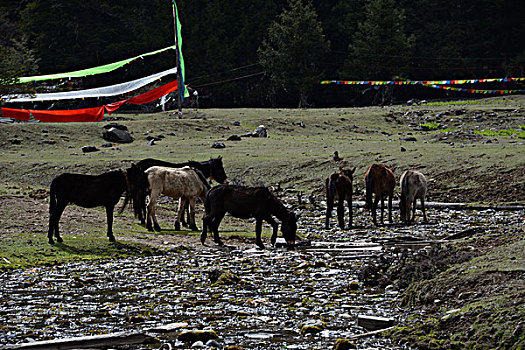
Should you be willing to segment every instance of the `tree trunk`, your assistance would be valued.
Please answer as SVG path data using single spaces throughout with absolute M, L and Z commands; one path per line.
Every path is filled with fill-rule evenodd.
M 300 95 L 299 108 L 308 108 L 308 103 L 307 101 L 308 97 L 306 92 L 301 92 Z

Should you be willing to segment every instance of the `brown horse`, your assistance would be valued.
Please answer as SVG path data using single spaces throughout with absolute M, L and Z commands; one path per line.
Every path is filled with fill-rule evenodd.
M 377 225 L 376 211 L 378 202 L 381 201 L 381 225 L 383 222 L 384 199 L 388 196 L 388 206 L 389 222 L 392 223 L 392 201 L 395 184 L 395 178 L 393 172 L 383 164 L 373 164 L 365 171 L 366 197 L 366 202 L 365 209 L 371 209 L 373 218 L 373 223 Z M 375 194 L 375 198 L 373 198 L 373 194 Z
M 411 224 L 415 218 L 416 202 L 418 198 L 420 199 L 424 222 L 427 223 L 427 218 L 425 212 L 424 202 L 427 191 L 427 182 L 425 176 L 420 172 L 413 170 L 407 170 L 401 175 L 400 182 L 401 192 L 399 206 L 400 204 L 401 218 L 404 224 Z M 412 208 L 412 217 L 410 212 Z
M 353 188 L 352 184 L 353 180 L 353 175 L 356 169 L 341 169 L 340 173 L 334 173 L 325 180 L 327 204 L 325 228 L 328 229 L 332 211 L 334 206 L 334 201 L 338 199 L 337 213 L 339 226 L 342 230 L 345 228 L 344 219 L 344 202 L 347 202 L 349 213 L 349 221 L 348 228 L 352 227 L 353 220 L 352 201 L 352 196 Z
M 249 187 L 233 185 L 219 185 L 212 188 L 207 194 L 205 205 L 206 214 L 203 219 L 203 230 L 201 236 L 201 243 L 205 243 L 208 227 L 214 234 L 214 241 L 219 245 L 223 245 L 218 234 L 218 228 L 221 221 L 227 212 L 234 217 L 246 219 L 252 218 L 256 218 L 256 245 L 262 249 L 264 248 L 261 237 L 263 219 L 273 227 L 273 233 L 271 237 L 271 244 L 274 246 L 277 238 L 278 224 L 272 217 L 272 215 L 278 218 L 281 222 L 281 230 L 288 245 L 292 247 L 295 243 L 297 227 L 297 217 L 294 213 L 287 210 L 280 200 L 265 187 Z
M 180 198 L 177 218 L 175 224 L 175 230 L 180 231 L 180 220 L 187 200 L 189 202 L 190 210 L 189 225 L 191 230 L 197 231 L 198 229 L 195 223 L 195 203 L 198 196 L 204 204 L 207 191 L 211 187 L 200 171 L 189 167 L 177 168 L 173 168 L 154 166 L 147 169 L 146 172 L 151 191 L 149 203 L 147 205 L 147 219 L 146 226 L 149 231 L 153 231 L 151 220 L 153 220 L 155 230 L 160 231 L 161 229 L 157 221 L 155 213 L 155 206 L 159 195 L 162 194 L 176 199 Z
M 107 217 L 107 236 L 111 242 L 115 241 L 112 229 L 114 208 L 120 199 L 122 194 L 125 193 L 125 200 L 120 212 L 123 211 L 128 201 L 132 201 L 137 192 L 147 192 L 149 186 L 146 175 L 143 171 L 133 164 L 131 167 L 125 170 L 119 170 L 107 172 L 97 176 L 89 175 L 65 173 L 58 176 L 52 181 L 50 188 L 49 226 L 48 237 L 49 244 L 54 244 L 53 235 L 59 243 L 63 241 L 59 233 L 59 221 L 63 212 L 67 205 L 72 203 L 82 207 L 89 208 L 100 206 L 105 206 Z

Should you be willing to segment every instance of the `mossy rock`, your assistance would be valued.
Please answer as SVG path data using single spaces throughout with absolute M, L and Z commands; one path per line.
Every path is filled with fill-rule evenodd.
M 216 339 L 219 337 L 218 336 L 216 332 L 212 330 L 185 330 L 180 333 L 177 337 L 178 340 L 182 342 L 193 343 L 199 341 L 205 342 L 212 339 Z
M 320 320 L 310 320 L 312 321 L 308 321 L 304 324 L 301 327 L 300 333 L 303 335 L 310 334 L 316 334 L 322 332 L 325 328 L 326 326 L 324 322 Z
M 341 338 L 338 338 L 334 345 L 334 350 L 346 350 L 357 349 L 357 347 L 354 343 L 349 340 Z

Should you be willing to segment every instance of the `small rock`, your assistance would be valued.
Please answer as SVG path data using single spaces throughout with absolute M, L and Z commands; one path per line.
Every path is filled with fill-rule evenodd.
M 239 121 L 235 121 L 231 124 L 234 126 L 240 126 L 241 124 Z
M 407 137 L 405 138 L 400 138 L 401 141 L 412 142 L 414 142 L 418 140 L 414 137 Z
M 222 142 L 217 142 L 213 144 L 211 148 L 218 149 L 222 149 L 226 147 L 224 143 Z
M 188 342 L 194 343 L 198 341 L 203 341 L 201 342 L 207 341 L 211 339 L 217 339 L 218 337 L 217 333 L 215 331 L 211 330 L 185 330 L 187 331 L 183 331 L 178 335 L 177 339 L 180 341 L 184 342 Z
M 322 332 L 322 330 L 326 327 L 324 322 L 320 320 L 309 320 L 301 326 L 301 328 L 300 332 L 302 335 L 311 334 L 316 334 Z
M 241 141 L 241 137 L 237 135 L 233 135 L 229 137 L 228 137 L 227 141 Z
M 113 146 L 113 144 L 109 142 L 106 143 L 105 143 L 102 145 L 100 146 L 104 148 L 109 148 Z
M 86 153 L 95 152 L 100 150 L 94 146 L 83 146 L 82 149 L 83 152 Z
M 191 346 L 191 348 L 202 348 L 204 347 L 204 343 L 202 341 L 198 341 L 194 343 Z
M 357 349 L 357 347 L 354 343 L 349 340 L 341 338 L 338 338 L 334 345 L 334 350 L 346 350 Z
M 405 147 L 401 147 L 400 151 L 401 149 L 401 152 L 406 152 L 407 151 Z
M 212 339 L 208 341 L 207 341 L 205 345 L 208 347 L 215 348 L 223 348 L 222 344 L 215 340 L 216 339 Z
M 151 139 L 150 139 L 146 145 L 149 146 L 151 146 L 155 145 L 155 139 L 153 138 Z

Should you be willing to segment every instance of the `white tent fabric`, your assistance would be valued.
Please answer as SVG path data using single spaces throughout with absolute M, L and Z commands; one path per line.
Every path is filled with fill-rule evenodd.
M 69 91 L 53 93 L 45 93 L 37 94 L 33 97 L 29 95 L 9 95 L 3 96 L 4 102 L 21 102 L 44 101 L 71 99 L 113 96 L 133 91 L 153 82 L 158 79 L 170 74 L 176 74 L 178 68 L 171 68 L 171 69 L 142 78 L 128 82 L 105 87 L 73 91 Z

